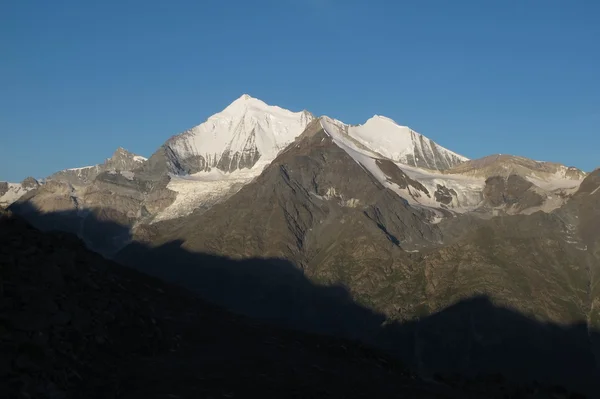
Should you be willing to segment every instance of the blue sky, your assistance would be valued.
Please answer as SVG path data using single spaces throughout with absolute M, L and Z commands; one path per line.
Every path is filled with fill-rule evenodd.
M 103 162 L 119 145 L 147 157 L 171 136 L 200 123 L 244 93 L 295 111 L 303 109 L 337 118 L 349 123 L 361 123 L 374 114 L 386 115 L 430 137 L 442 145 L 473 159 L 493 153 L 509 153 L 576 166 L 589 171 L 600 165 L 600 2 L 595 0 L 387 0 L 140 1 L 23 0 L 2 2 L 0 19 L 0 180 L 18 181 L 27 176 L 43 177 L 57 170 Z

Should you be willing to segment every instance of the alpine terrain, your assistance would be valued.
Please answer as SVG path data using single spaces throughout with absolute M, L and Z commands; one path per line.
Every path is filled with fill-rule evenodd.
M 494 374 L 510 384 L 533 386 L 541 396 L 544 386 L 557 385 L 594 397 L 600 381 L 600 169 L 587 173 L 574 167 L 502 154 L 471 160 L 386 117 L 376 115 L 357 126 L 328 117 L 289 111 L 244 95 L 203 123 L 169 139 L 147 159 L 120 149 L 101 165 L 59 171 L 40 182 L 0 185 L 0 193 L 10 211 L 42 230 L 59 230 L 76 235 L 91 249 L 118 263 L 178 285 L 214 304 L 273 329 L 283 328 L 362 343 L 403 364 L 421 382 L 451 375 L 473 381 Z M 167 367 L 167 363 L 148 363 L 142 367 Z M 133 284 L 142 276 L 134 273 Z
M 236 315 L 199 299 L 180 288 L 125 268 L 90 251 L 73 235 L 64 233 L 42 233 L 14 215 L 0 209 L 0 254 L 3 289 L 0 304 L 0 353 L 2 361 L 0 388 L 3 398 L 182 398 L 215 397 L 368 398 L 442 398 L 485 397 L 552 398 L 569 393 L 564 388 L 532 384 L 509 383 L 500 375 L 471 378 L 439 374 L 432 380 L 422 378 L 391 357 L 354 341 L 287 330 Z M 216 267 L 227 267 L 235 262 L 208 256 L 204 261 Z M 315 294 L 328 291 L 326 287 L 312 287 Z

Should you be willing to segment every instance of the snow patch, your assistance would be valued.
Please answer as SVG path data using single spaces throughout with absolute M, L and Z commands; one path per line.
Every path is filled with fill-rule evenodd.
M 0 196 L 0 206 L 6 207 L 17 201 L 19 199 L 25 194 L 31 190 L 24 187 L 18 183 L 8 183 L 8 191 Z
M 434 171 L 430 171 L 406 165 L 397 164 L 410 178 L 419 182 L 433 195 L 430 201 L 418 201 L 422 204 L 437 207 L 441 206 L 435 199 L 433 194 L 438 190 L 438 184 L 450 190 L 454 190 L 456 193 L 451 203 L 446 206 L 456 212 L 462 213 L 474 210 L 480 205 L 483 200 L 483 190 L 485 186 L 485 179 L 457 174 L 445 174 Z
M 337 200 L 341 206 L 352 208 L 356 208 L 360 206 L 361 203 L 359 199 L 353 198 L 348 199 L 344 199 L 342 193 L 338 194 L 336 189 L 334 187 L 330 187 L 323 196 L 319 195 L 315 193 L 310 193 L 314 196 L 322 200 Z
M 185 216 L 197 209 L 208 209 L 217 203 L 221 202 L 237 192 L 245 185 L 249 183 L 256 177 L 261 174 L 263 170 L 270 163 L 259 161 L 252 169 L 240 169 L 230 173 L 226 173 L 218 169 L 214 168 L 206 172 L 201 172 L 190 175 L 170 175 L 171 179 L 167 188 L 177 193 L 175 201 L 169 206 L 154 217 L 153 223 L 158 221 L 171 219 Z
M 527 180 L 543 190 L 549 191 L 551 192 L 556 190 L 571 189 L 575 189 L 579 187 L 582 181 L 582 180 L 569 179 L 565 177 L 559 173 L 549 178 L 544 179 L 539 177 L 534 173 L 532 173 L 532 176 L 526 176 L 526 180 Z
M 68 171 L 79 171 L 87 169 L 94 168 L 97 166 L 95 165 L 90 165 L 92 166 L 87 166 L 75 168 L 73 168 L 65 169 Z

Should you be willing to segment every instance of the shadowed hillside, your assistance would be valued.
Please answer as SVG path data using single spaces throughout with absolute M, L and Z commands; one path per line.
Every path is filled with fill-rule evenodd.
M 464 300 L 437 313 L 417 320 L 401 323 L 386 321 L 384 316 L 355 303 L 344 286 L 319 286 L 312 283 L 292 263 L 277 259 L 256 259 L 237 261 L 211 255 L 191 253 L 182 249 L 179 241 L 152 248 L 137 242 L 119 255 L 119 260 L 145 272 L 179 284 L 214 303 L 259 320 L 264 331 L 278 331 L 283 327 L 357 340 L 379 347 L 426 378 L 441 378 L 452 384 L 470 378 L 469 386 L 492 384 L 488 387 L 521 382 L 532 388 L 535 380 L 546 385 L 558 384 L 590 394 L 596 392 L 598 377 L 590 342 L 599 338 L 597 332 L 590 335 L 584 325 L 562 326 L 534 321 L 514 311 L 496 306 L 484 296 Z M 3 253 L 3 258 L 15 260 L 22 256 L 32 256 L 28 253 L 37 241 L 48 251 L 70 256 L 71 251 L 82 253 L 83 248 L 67 235 L 52 235 L 52 245 L 44 244 L 47 238 L 29 228 L 19 227 L 35 238 L 19 238 L 20 253 Z M 172 366 L 169 359 L 143 366 L 152 369 L 180 367 L 177 377 L 195 379 L 186 366 L 192 359 L 197 343 L 188 342 L 194 349 L 185 349 L 188 357 L 177 360 L 179 367 Z M 164 324 L 170 328 L 177 326 L 194 331 L 190 336 L 197 337 L 200 330 L 214 338 L 204 325 L 171 320 L 167 315 Z M 110 263 L 111 273 L 140 277 L 126 278 L 134 284 L 140 279 L 151 282 L 143 285 L 164 284 Z M 228 345 L 252 346 L 246 335 L 232 337 Z M 146 297 L 152 310 L 166 305 L 149 293 Z M 69 220 L 73 215 L 51 214 L 42 216 L 48 220 Z M 491 382 L 481 375 L 502 375 L 508 382 Z M 171 286 L 164 286 L 187 301 L 196 301 Z M 4 239 L 20 236 L 3 225 Z M 39 263 L 49 255 L 34 249 Z M 97 263 L 106 262 L 97 255 L 85 253 Z M 127 290 L 129 297 L 138 298 L 135 287 Z M 213 362 L 223 363 L 220 352 L 213 355 Z M 132 382 L 129 389 L 135 390 L 146 384 Z M 340 339 L 322 338 L 315 339 L 338 343 Z M 65 239 L 72 243 L 77 249 L 64 245 Z M 126 377 L 127 382 L 145 376 L 139 376 Z M 150 342 L 146 347 L 155 350 L 155 344 Z M 244 370 L 257 367 L 237 365 Z M 84 268 L 87 260 L 76 263 Z M 112 225 L 111 232 L 122 228 Z M 218 325 L 213 319 L 209 325 Z M 217 367 L 206 363 L 205 367 Z

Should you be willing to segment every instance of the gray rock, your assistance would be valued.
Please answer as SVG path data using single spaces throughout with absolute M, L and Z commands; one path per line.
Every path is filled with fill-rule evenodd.
M 0 182 L 0 196 L 2 196 L 8 192 L 9 188 L 9 186 L 7 182 Z
M 28 177 L 22 181 L 21 184 L 24 188 L 29 189 L 34 189 L 39 187 L 41 185 L 40 184 L 35 178 L 31 177 Z

